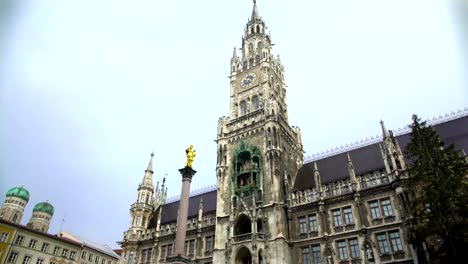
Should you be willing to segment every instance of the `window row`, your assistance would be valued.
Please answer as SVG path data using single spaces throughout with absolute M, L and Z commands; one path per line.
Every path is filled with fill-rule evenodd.
M 403 253 L 403 247 L 399 230 L 393 230 L 375 234 L 379 255 L 383 256 L 391 254 Z M 336 255 L 340 261 L 345 261 L 361 259 L 361 255 L 359 239 L 356 237 L 351 238 L 336 240 L 335 244 L 336 250 Z M 322 258 L 323 258 L 320 244 L 316 244 L 308 246 L 301 247 L 301 258 L 303 264 L 311 264 L 322 263 Z
M 383 217 L 389 217 L 394 216 L 394 211 L 391 203 L 390 198 L 385 198 L 378 200 L 370 201 L 369 206 L 372 220 L 379 219 Z M 334 227 L 338 227 L 351 225 L 355 224 L 353 212 L 351 205 L 346 207 L 344 207 L 331 210 L 331 214 L 333 225 Z M 318 217 L 316 213 L 298 217 L 299 234 L 305 234 L 318 231 Z
M 195 256 L 196 243 L 195 239 L 191 239 L 193 240 L 187 240 L 185 243 L 185 255 L 191 257 Z M 205 255 L 210 254 L 211 254 L 212 251 L 214 246 L 214 236 L 206 236 L 204 242 L 204 249 Z M 173 254 L 173 244 L 167 244 L 161 246 L 161 252 L 160 259 L 164 259 L 172 254 Z
M 56 256 L 60 256 L 64 258 L 69 258 L 67 259 L 75 260 L 76 256 L 76 251 L 73 251 L 66 248 L 62 248 L 58 246 L 55 246 L 52 254 Z M 25 237 L 22 235 L 18 235 L 15 241 L 15 245 L 22 246 L 24 241 L 25 241 Z M 30 239 L 29 242 L 28 247 L 35 250 L 38 244 L 38 240 L 34 239 Z M 45 253 L 49 253 L 49 250 L 50 244 L 46 242 L 43 242 L 40 251 Z
M 250 111 L 254 111 L 259 109 L 260 107 L 259 97 L 257 96 L 253 96 L 251 100 L 252 104 L 252 106 L 249 110 L 249 105 L 247 101 L 246 100 L 242 100 L 239 105 L 240 107 L 240 115 L 244 115 L 248 113 Z
M 29 255 L 25 255 L 18 263 L 25 264 L 34 264 L 32 263 L 39 264 L 45 264 L 45 262 L 44 258 L 40 258 L 38 257 L 34 263 L 33 260 L 33 256 Z M 7 260 L 8 263 L 17 263 L 17 261 L 19 258 L 19 252 L 13 251 L 12 251 L 8 257 Z M 53 262 L 50 262 L 50 264 L 53 264 Z
M 83 250 L 81 253 L 81 259 L 85 260 L 87 259 L 91 264 L 94 261 L 95 264 L 106 264 L 107 261 L 107 264 L 113 264 L 113 262 L 112 261 L 98 255 L 94 255 L 93 253 L 86 251 Z

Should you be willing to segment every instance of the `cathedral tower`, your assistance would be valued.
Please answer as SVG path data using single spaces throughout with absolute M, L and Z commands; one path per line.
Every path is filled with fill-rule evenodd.
M 217 215 L 216 236 L 213 263 L 289 263 L 291 254 L 288 244 L 289 238 L 287 219 L 286 200 L 297 170 L 302 165 L 303 153 L 300 131 L 298 127 L 290 127 L 288 121 L 284 68 L 279 57 L 273 55 L 271 37 L 254 1 L 251 17 L 245 27 L 239 56 L 235 48 L 231 59 L 230 94 L 230 115 L 219 119 L 217 138 L 218 155 L 217 164 Z
M 54 213 L 54 208 L 47 200 L 46 202 L 42 202 L 35 205 L 33 209 L 33 213 L 29 222 L 26 226 L 30 227 L 35 230 L 45 233 L 47 233 L 50 225 L 51 219 Z
M 28 203 L 30 196 L 29 192 L 22 186 L 20 187 L 16 187 L 9 190 L 6 194 L 6 198 L 3 205 L 0 209 L 0 218 L 15 223 L 20 224 L 27 202 Z

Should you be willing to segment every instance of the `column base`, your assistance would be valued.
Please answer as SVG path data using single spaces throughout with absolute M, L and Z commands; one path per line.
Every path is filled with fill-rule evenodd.
M 193 262 L 187 257 L 182 255 L 175 255 L 167 257 L 165 263 L 176 264 L 188 264 Z

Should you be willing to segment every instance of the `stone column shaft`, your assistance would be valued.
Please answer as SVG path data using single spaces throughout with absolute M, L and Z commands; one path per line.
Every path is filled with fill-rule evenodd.
M 181 197 L 179 207 L 179 211 L 177 225 L 176 239 L 175 248 L 175 255 L 185 255 L 184 248 L 185 250 L 185 243 L 187 224 L 188 209 L 189 203 L 189 198 L 191 179 L 189 178 L 183 178 L 182 187 Z

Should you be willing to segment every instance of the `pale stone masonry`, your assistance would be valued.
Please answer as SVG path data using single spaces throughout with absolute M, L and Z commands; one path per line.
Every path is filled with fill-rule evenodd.
M 240 55 L 235 48 L 230 63 L 230 114 L 218 120 L 217 139 L 216 188 L 190 197 L 184 253 L 195 263 L 247 264 L 320 263 L 417 263 L 417 248 L 413 245 L 407 229 L 412 215 L 408 205 L 407 181 L 408 177 L 403 151 L 409 140 L 408 130 L 395 135 L 381 123 L 382 137 L 345 148 L 324 156 L 303 161 L 302 137 L 299 127 L 289 126 L 284 69 L 279 56 L 273 56 L 271 38 L 254 2 L 252 13 L 244 31 Z M 130 208 L 132 223 L 120 242 L 123 249 L 123 263 L 136 264 L 165 263 L 166 257 L 173 254 L 179 201 L 166 202 L 167 189 L 152 186 L 153 168 L 148 166 L 142 183 L 139 187 L 137 201 Z M 458 149 L 468 149 L 468 109 L 432 123 L 446 143 L 455 143 Z M 207 172 L 198 172 L 204 177 Z

